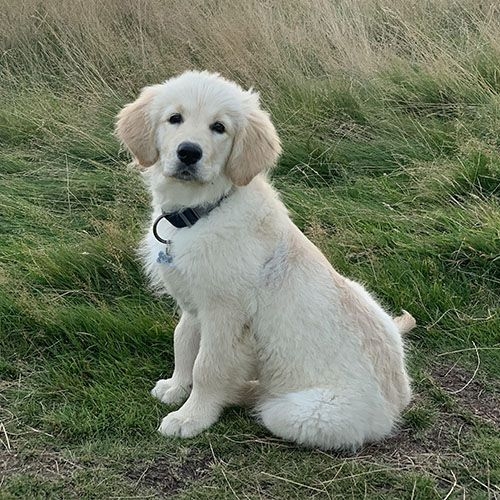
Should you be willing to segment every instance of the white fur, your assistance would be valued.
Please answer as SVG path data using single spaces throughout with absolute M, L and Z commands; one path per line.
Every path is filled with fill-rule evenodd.
M 174 335 L 175 369 L 171 379 L 159 381 L 151 393 L 167 404 L 178 403 L 189 395 L 184 405 L 164 418 L 159 429 L 165 435 L 188 437 L 196 435 L 217 421 L 224 406 L 239 403 L 253 404 L 263 424 L 277 436 L 309 446 L 324 448 L 353 448 L 388 435 L 412 396 L 405 368 L 401 333 L 414 326 L 408 313 L 394 321 L 360 285 L 339 275 L 315 246 L 295 227 L 280 199 L 261 172 L 272 166 L 280 152 L 279 140 L 267 114 L 259 108 L 257 95 L 210 73 L 188 72 L 163 84 L 145 89 L 138 100 L 120 113 L 116 132 L 145 170 L 144 177 L 152 195 L 152 221 L 163 211 L 214 202 L 231 189 L 235 191 L 207 216 L 190 228 L 176 229 L 163 219 L 157 228 L 162 237 L 171 240 L 172 265 L 157 263 L 157 254 L 165 248 L 148 230 L 141 247 L 145 268 L 156 288 L 175 297 L 183 313 Z M 180 181 L 173 178 L 176 146 L 184 140 L 199 142 L 203 150 L 199 181 Z M 173 112 L 181 112 L 186 121 L 175 127 L 164 120 Z M 208 126 L 216 120 L 224 122 L 227 133 L 215 136 Z

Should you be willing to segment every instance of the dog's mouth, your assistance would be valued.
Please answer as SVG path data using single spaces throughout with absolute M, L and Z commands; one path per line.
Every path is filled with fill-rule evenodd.
M 175 170 L 170 176 L 178 180 L 185 181 L 202 181 L 199 177 L 197 165 L 198 164 L 186 165 L 182 163 L 177 163 Z
M 196 174 L 191 171 L 187 170 L 178 170 L 171 176 L 177 180 L 190 181 L 198 180 Z

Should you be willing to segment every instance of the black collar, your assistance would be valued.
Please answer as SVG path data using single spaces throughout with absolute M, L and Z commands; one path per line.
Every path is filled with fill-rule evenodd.
M 181 210 L 172 212 L 166 212 L 162 210 L 162 214 L 157 218 L 153 224 L 153 233 L 156 239 L 162 243 L 166 243 L 166 241 L 159 236 L 157 230 L 157 226 L 161 219 L 165 219 L 176 228 L 192 227 L 199 219 L 208 215 L 212 210 L 216 208 L 228 197 L 233 193 L 234 189 L 232 189 L 224 195 L 216 202 L 211 204 L 185 208 Z

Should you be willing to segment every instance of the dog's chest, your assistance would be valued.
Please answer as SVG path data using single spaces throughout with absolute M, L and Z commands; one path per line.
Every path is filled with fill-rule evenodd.
M 156 239 L 150 230 L 147 239 L 147 250 L 148 270 L 153 282 L 179 302 L 182 309 L 197 310 L 215 301 L 220 304 L 226 300 L 237 301 L 247 304 L 255 301 L 255 287 L 260 285 L 259 278 L 264 260 L 268 255 L 268 249 L 258 240 L 251 238 L 242 230 L 243 224 L 219 225 L 215 224 L 207 225 L 205 218 L 190 228 L 172 229 L 166 224 L 158 227 L 158 235 L 169 243 L 162 243 Z M 275 258 L 268 266 L 268 279 L 275 284 L 280 265 Z

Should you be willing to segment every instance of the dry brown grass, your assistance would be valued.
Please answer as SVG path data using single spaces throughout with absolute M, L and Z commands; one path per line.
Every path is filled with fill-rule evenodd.
M 455 0 L 421 1 L 361 0 L 357 1 L 299 0 L 283 1 L 185 0 L 74 0 L 17 1 L 1 0 L 0 5 L 0 34 L 4 76 L 28 75 L 37 80 L 55 77 L 68 79 L 78 86 L 92 87 L 99 85 L 136 92 L 137 87 L 191 67 L 215 70 L 248 85 L 255 84 L 270 91 L 289 81 L 313 78 L 328 79 L 347 72 L 352 77 L 367 77 L 398 61 L 468 77 L 467 57 L 483 45 L 500 48 L 500 4 L 496 1 Z

